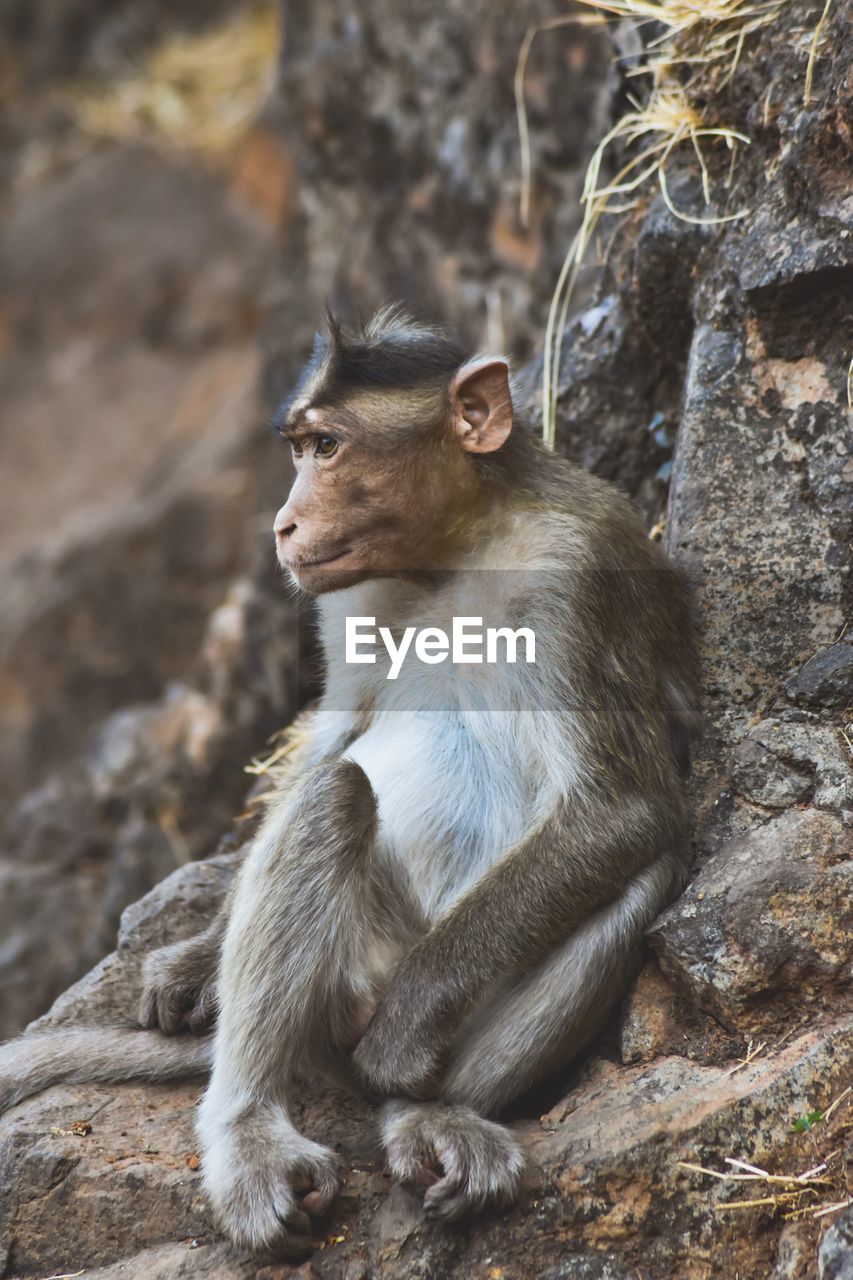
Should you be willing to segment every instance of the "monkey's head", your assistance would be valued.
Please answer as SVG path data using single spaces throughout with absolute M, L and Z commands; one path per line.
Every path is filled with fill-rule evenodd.
M 296 476 L 287 500 L 276 516 L 274 527 L 279 561 L 303 589 L 316 594 L 336 590 L 373 576 L 452 566 L 466 550 L 485 516 L 489 492 L 483 461 L 501 450 L 508 440 L 514 420 L 506 360 L 497 357 L 473 357 L 451 339 L 392 310 L 384 310 L 356 334 L 349 334 L 330 316 L 327 334 L 317 336 L 313 354 L 293 394 L 278 411 L 275 428 L 292 447 Z

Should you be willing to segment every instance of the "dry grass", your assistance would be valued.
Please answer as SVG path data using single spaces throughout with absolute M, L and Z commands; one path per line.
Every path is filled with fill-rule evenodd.
M 820 1115 L 820 1120 L 806 1131 L 812 1143 L 816 1163 L 801 1173 L 775 1173 L 734 1157 L 724 1158 L 725 1170 L 711 1169 L 694 1162 L 678 1162 L 679 1168 L 729 1185 L 749 1184 L 760 1194 L 721 1202 L 714 1205 L 718 1213 L 769 1207 L 785 1219 L 804 1218 L 820 1219 L 853 1205 L 853 1198 L 844 1176 L 843 1138 L 853 1128 L 850 1107 L 853 1102 L 853 1086 L 845 1089 Z
M 748 145 L 751 139 L 724 119 L 723 91 L 737 72 L 746 42 L 763 28 L 778 20 L 788 0 L 577 0 L 597 14 L 632 20 L 639 29 L 653 22 L 660 28 L 629 75 L 650 77 L 645 97 L 632 99 L 632 107 L 599 143 L 589 163 L 582 195 L 583 215 L 581 225 L 565 256 L 550 305 L 546 329 L 542 390 L 544 440 L 554 447 L 560 355 L 569 309 L 579 273 L 602 217 L 631 211 L 646 187 L 655 183 L 672 215 L 693 225 L 714 226 L 742 219 L 750 213 L 749 209 L 725 209 L 740 146 Z M 516 66 L 515 90 L 522 158 L 521 223 L 529 220 L 531 177 L 529 132 L 524 104 L 524 76 L 534 35 L 570 20 L 558 19 L 527 32 Z M 673 156 L 688 147 L 701 177 L 706 214 L 699 216 L 679 208 L 671 195 L 668 171 Z M 813 35 L 806 73 L 804 100 L 811 97 L 814 65 L 824 24 L 833 0 L 828 0 Z M 725 176 L 713 181 L 710 153 L 722 146 L 730 156 Z M 613 178 L 602 179 L 612 151 L 618 148 L 622 162 Z
M 268 754 L 256 757 L 245 767 L 245 771 L 254 777 L 268 779 L 271 784 L 267 789 L 252 796 L 247 812 L 240 817 L 252 816 L 260 806 L 265 805 L 278 794 L 287 776 L 293 767 L 298 751 L 310 740 L 310 727 L 314 713 L 314 707 L 309 705 L 287 726 L 272 736 L 267 743 L 272 748 Z
M 252 120 L 264 95 L 272 87 L 279 34 L 276 6 L 268 0 L 251 10 L 239 14 L 212 30 L 197 34 L 175 36 L 152 50 L 137 69 L 109 85 L 77 84 L 68 87 L 64 96 L 82 134 L 92 138 L 145 138 L 195 150 L 216 158 L 228 153 Z
M 825 4 L 820 18 L 814 31 L 810 47 L 805 80 L 803 100 L 806 105 L 812 100 L 812 94 L 813 78 L 819 44 L 823 31 L 833 0 L 825 0 Z

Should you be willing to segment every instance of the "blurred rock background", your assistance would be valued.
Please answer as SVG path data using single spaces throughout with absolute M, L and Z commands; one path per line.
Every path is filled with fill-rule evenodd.
M 593 150 L 637 90 L 625 75 L 640 46 L 632 28 L 567 23 L 564 4 L 530 0 L 288 0 L 284 5 L 145 0 L 0 0 L 0 455 L 0 1037 L 45 1014 L 49 1023 L 132 1018 L 142 954 L 201 925 L 220 901 L 251 823 L 241 819 L 254 778 L 243 770 L 311 692 L 305 621 L 275 575 L 269 527 L 288 482 L 288 461 L 263 424 L 305 356 L 325 300 L 348 314 L 397 298 L 516 358 L 535 414 L 548 301 L 578 218 L 583 175 Z M 853 313 L 850 15 L 839 3 L 828 10 L 808 104 L 802 87 L 821 4 L 788 0 L 776 21 L 745 42 L 724 105 L 752 141 L 733 168 L 728 200 L 751 216 L 709 228 L 696 159 L 688 146 L 673 158 L 669 187 L 692 222 L 677 218 L 654 186 L 597 242 L 562 341 L 556 447 L 626 488 L 693 581 L 705 669 L 707 736 L 695 764 L 697 878 L 651 931 L 652 958 L 597 1051 L 522 1108 L 517 1125 L 531 1157 L 528 1196 L 510 1216 L 447 1233 L 424 1227 L 410 1197 L 388 1189 L 364 1110 L 330 1092 L 308 1092 L 305 1124 L 356 1161 L 323 1249 L 295 1273 L 306 1277 L 441 1276 L 731 1280 L 840 1280 L 853 1236 L 850 1067 L 853 894 L 850 854 L 853 657 L 849 563 L 853 449 L 847 395 Z M 196 1190 L 191 1089 L 66 1089 L 21 1106 L 0 1124 L 0 1277 L 35 1275 L 285 1277 L 293 1268 L 237 1258 L 216 1238 Z M 773 1204 L 774 1183 L 723 1184 L 682 1164 L 723 1169 L 730 1156 L 783 1176 L 826 1164 L 821 1183 Z M 525 75 L 532 180 L 529 224 L 519 218 L 521 161 L 513 86 L 525 34 L 535 28 Z M 720 1211 L 719 1203 L 765 1196 L 760 1207 Z

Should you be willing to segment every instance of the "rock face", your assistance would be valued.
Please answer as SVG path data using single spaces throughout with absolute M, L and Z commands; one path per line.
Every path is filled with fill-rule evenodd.
M 853 644 L 837 642 L 816 654 L 786 681 L 785 692 L 792 701 L 820 708 L 849 706 L 853 700 Z
M 643 199 L 622 225 L 594 294 L 585 298 L 562 343 L 558 446 L 632 491 L 652 524 L 661 512 L 671 465 L 666 544 L 695 585 L 709 731 L 695 762 L 696 874 L 649 934 L 653 953 L 610 1034 L 513 1114 L 529 1163 L 525 1194 L 513 1212 L 447 1231 L 424 1224 L 416 1199 L 390 1186 L 376 1149 L 371 1108 L 329 1090 L 305 1087 L 298 1123 L 344 1153 L 350 1175 L 311 1258 L 298 1267 L 236 1255 L 217 1235 L 200 1194 L 192 1125 L 196 1087 L 60 1087 L 17 1107 L 0 1121 L 0 1273 L 5 1279 L 79 1272 L 96 1277 L 320 1278 L 443 1277 L 645 1280 L 839 1280 L 850 1272 L 853 1076 L 850 688 L 850 439 L 846 395 L 853 236 L 847 170 L 850 17 L 831 7 L 810 104 L 803 105 L 801 31 L 813 31 L 819 13 L 799 2 L 744 47 L 727 108 L 754 140 L 736 165 L 732 198 L 753 215 L 713 229 L 679 221 L 660 199 Z M 563 10 L 447 0 L 438 21 L 418 3 L 333 4 L 288 4 L 279 91 L 254 132 L 245 164 L 279 192 L 279 222 L 258 234 L 258 263 L 275 240 L 279 283 L 263 325 L 265 388 L 270 396 L 289 379 L 308 342 L 322 294 L 346 309 L 403 294 L 481 340 L 532 349 L 573 215 L 579 155 L 605 131 L 610 100 L 599 33 L 558 28 L 535 36 L 527 83 L 535 177 L 530 229 L 514 221 L 518 192 L 511 83 L 523 30 Z M 238 498 L 193 497 L 182 450 L 154 522 L 145 526 L 157 589 L 181 594 L 182 572 L 211 586 L 146 685 L 98 695 L 66 741 L 75 758 L 58 770 L 54 759 L 15 810 L 2 863 L 0 975 L 12 999 L 11 1029 L 79 975 L 38 1024 L 112 1023 L 133 1017 L 145 953 L 200 929 L 221 902 L 251 827 L 229 822 L 243 804 L 242 762 L 306 695 L 293 673 L 294 617 L 254 570 L 216 611 L 236 567 L 252 561 L 249 513 L 269 501 L 265 487 L 247 498 L 248 470 L 263 460 L 229 418 L 210 463 L 210 483 L 236 458 Z M 210 338 L 208 295 L 233 309 L 244 276 L 224 270 L 219 282 L 178 289 L 175 342 L 211 344 L 226 363 L 253 336 L 252 325 Z M 28 742 L 44 653 L 22 622 L 16 693 L 14 731 Z M 165 561 L 188 510 L 214 523 L 209 579 L 192 554 L 179 574 Z M 703 217 L 701 182 L 687 159 L 671 175 L 679 207 Z M 194 857 L 122 914 L 117 949 L 104 957 L 110 926 L 125 903 L 184 857 Z M 39 554 L 34 575 L 51 601 L 70 562 Z M 212 220 L 211 262 L 237 232 L 225 215 Z M 33 942 L 21 921 L 42 911 L 42 940 Z M 753 1166 L 752 1180 L 730 1181 L 735 1160 Z M 51 614 L 75 653 L 68 613 Z M 92 583 L 115 582 L 95 555 Z M 158 308 L 144 295 L 126 323 Z M 535 406 L 536 363 L 522 379 Z M 95 585 L 83 604 L 101 618 Z M 26 592 L 11 615 L 27 622 Z M 62 706 L 83 706 L 75 684 Z
M 727 842 L 706 861 L 683 896 L 660 918 L 649 936 L 664 972 L 727 1027 L 747 1031 L 778 1030 L 801 1018 L 805 1008 L 815 1012 L 827 998 L 832 1004 L 853 1000 L 853 864 L 849 829 L 836 817 L 807 808 L 791 811 Z
M 525 81 L 533 181 L 529 226 L 520 220 L 521 162 L 512 85 L 525 30 L 565 15 L 557 1 L 449 0 L 437 16 L 419 0 L 325 3 L 300 1 L 287 7 L 280 65 L 280 92 L 264 118 L 293 174 L 284 238 L 281 294 L 269 332 L 273 350 L 285 349 L 284 369 L 292 359 L 299 303 L 307 299 L 311 324 L 326 297 L 346 309 L 367 311 L 391 299 L 407 299 L 431 316 L 458 325 L 472 341 L 523 355 L 533 354 L 557 271 L 577 217 L 580 171 L 606 124 L 610 50 L 600 31 L 573 25 L 541 30 L 531 46 Z
M 307 692 L 300 680 L 300 636 L 295 608 L 264 581 L 245 580 L 235 583 L 227 599 L 211 616 L 196 687 L 174 683 L 160 702 L 117 711 L 94 732 L 79 759 L 56 773 L 19 803 L 8 824 L 0 867 L 0 981 L 3 987 L 0 1035 L 16 1032 L 109 950 L 122 908 L 177 865 L 210 852 L 230 826 L 252 782 L 239 767 L 272 730 L 294 714 Z
M 4 397 L 2 502 L 7 520 L 0 543 L 0 743 L 0 802 L 6 803 L 80 748 L 84 734 L 116 706 L 158 697 L 169 679 L 191 675 L 208 616 L 258 545 L 247 518 L 257 500 L 257 298 L 272 246 L 271 233 L 206 175 L 191 173 L 144 147 L 127 145 L 95 152 L 70 173 L 21 195 L 0 233 L 0 273 L 8 338 L 0 368 Z
M 820 1247 L 818 1262 L 818 1280 L 849 1280 L 853 1275 L 853 1212 L 848 1207 L 839 1217 L 826 1233 Z

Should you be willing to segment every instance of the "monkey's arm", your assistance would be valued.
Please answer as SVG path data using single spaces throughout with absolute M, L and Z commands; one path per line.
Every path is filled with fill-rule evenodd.
M 204 1034 L 212 1026 L 217 1014 L 216 979 L 221 948 L 227 926 L 232 895 L 230 892 L 225 902 L 206 930 L 192 938 L 160 948 L 147 956 L 143 971 L 143 987 L 138 1016 L 142 1028 L 158 1028 L 170 1036 L 186 1028 L 196 1034 Z
M 216 1020 L 218 1009 L 216 981 L 222 945 L 227 927 L 234 894 L 233 886 L 219 910 L 206 930 L 192 938 L 160 948 L 146 958 L 143 973 L 143 988 L 137 1019 L 143 1028 L 158 1028 L 170 1036 L 188 1028 L 193 1034 L 205 1034 Z M 271 795 L 279 796 L 290 786 L 305 766 L 324 746 L 316 731 L 318 720 L 317 707 L 311 706 L 301 712 L 280 735 L 274 763 L 267 771 Z
M 436 1089 L 445 1044 L 454 1029 L 496 979 L 532 968 L 593 914 L 620 895 L 634 876 L 662 874 L 651 864 L 678 839 L 682 824 L 666 804 L 638 797 L 615 808 L 573 806 L 568 800 L 531 835 L 515 847 L 410 950 L 395 971 L 391 983 L 354 1055 L 355 1064 L 370 1090 L 385 1096 L 430 1096 Z

